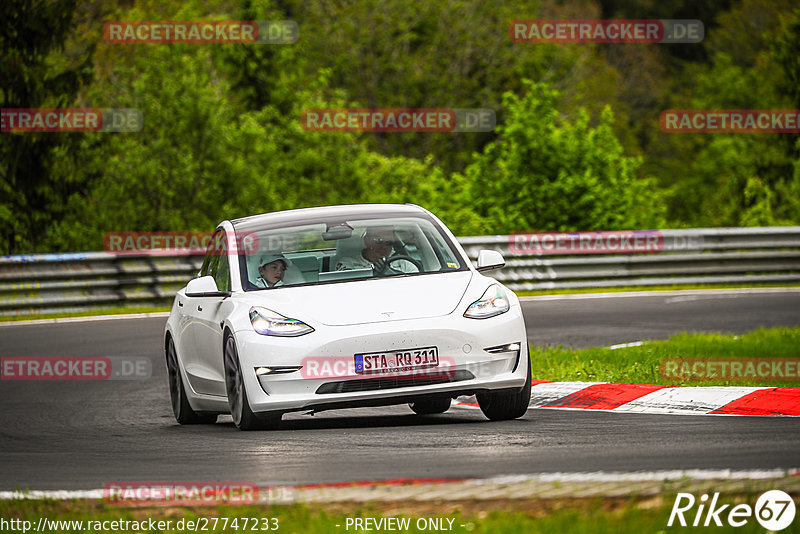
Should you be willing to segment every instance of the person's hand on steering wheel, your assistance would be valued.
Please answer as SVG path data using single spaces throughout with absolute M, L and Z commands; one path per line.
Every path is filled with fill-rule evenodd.
M 372 261 L 373 268 L 373 272 L 379 274 L 385 274 L 387 267 L 388 263 L 385 257 L 384 258 L 380 258 L 373 262 Z
M 421 262 L 405 254 L 396 254 L 386 258 L 381 258 L 375 262 L 373 262 L 374 270 L 375 272 L 386 275 L 393 274 L 406 274 L 405 272 L 396 269 L 392 267 L 392 263 L 399 261 L 406 261 L 415 266 L 418 272 L 422 272 L 423 268 Z

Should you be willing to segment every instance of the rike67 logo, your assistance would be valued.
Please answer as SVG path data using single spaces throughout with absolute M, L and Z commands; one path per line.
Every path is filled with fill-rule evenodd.
M 704 494 L 697 500 L 691 493 L 678 493 L 670 514 L 667 526 L 671 527 L 677 519 L 677 524 L 681 526 L 705 527 L 712 526 L 722 527 L 725 523 L 732 527 L 741 527 L 748 523 L 753 516 L 763 528 L 773 532 L 783 530 L 793 523 L 796 513 L 796 506 L 791 496 L 780 490 L 770 490 L 759 496 L 754 507 L 744 503 L 733 505 L 719 503 L 719 493 L 715 491 L 709 503 L 709 495 Z

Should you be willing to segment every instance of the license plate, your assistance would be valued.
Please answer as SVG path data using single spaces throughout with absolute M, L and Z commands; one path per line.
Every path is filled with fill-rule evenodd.
M 435 367 L 439 365 L 438 347 L 423 347 L 425 348 L 405 349 L 394 351 L 359 354 L 355 354 L 355 371 L 359 374 L 380 374 L 410 371 L 415 369 Z

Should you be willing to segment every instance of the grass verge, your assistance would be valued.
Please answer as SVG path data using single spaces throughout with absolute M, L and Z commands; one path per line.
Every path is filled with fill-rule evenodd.
M 676 380 L 662 375 L 662 361 L 667 359 L 714 358 L 756 358 L 760 359 L 787 358 L 800 363 L 800 328 L 775 328 L 756 330 L 747 334 L 736 335 L 682 333 L 664 341 L 648 341 L 640 346 L 611 349 L 606 347 L 572 350 L 561 347 L 547 348 L 531 347 L 532 377 L 537 380 L 623 382 L 678 386 L 682 385 L 703 386 L 754 386 L 793 387 L 800 386 L 800 381 L 797 377 L 800 372 L 795 364 L 794 379 L 774 380 L 755 379 L 739 380 Z

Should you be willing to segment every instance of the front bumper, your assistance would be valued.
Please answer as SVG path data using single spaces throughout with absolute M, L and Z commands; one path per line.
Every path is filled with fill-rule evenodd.
M 527 366 L 524 359 L 528 357 L 525 327 L 519 305 L 501 315 L 483 320 L 470 319 L 454 314 L 437 318 L 391 321 L 349 326 L 324 326 L 307 335 L 294 338 L 283 338 L 261 335 L 249 329 L 235 332 L 240 361 L 251 408 L 255 412 L 285 412 L 312 409 L 318 410 L 339 407 L 371 406 L 402 403 L 419 396 L 454 396 L 486 390 L 517 389 L 524 386 L 527 375 Z M 440 364 L 438 368 L 368 376 L 354 373 L 354 354 L 432 347 L 438 347 Z M 298 371 L 256 374 L 258 367 L 273 369 L 300 367 Z

